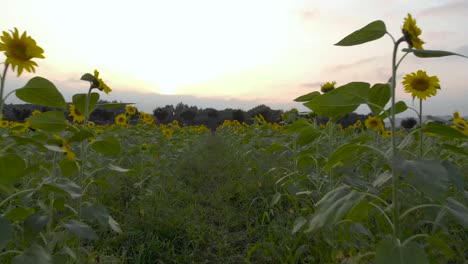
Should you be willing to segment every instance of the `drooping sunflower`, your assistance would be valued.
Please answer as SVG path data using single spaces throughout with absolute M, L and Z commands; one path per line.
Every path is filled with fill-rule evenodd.
M 125 114 L 119 114 L 115 119 L 115 124 L 121 126 L 122 126 L 126 125 L 127 121 L 127 118 Z
M 321 91 L 322 93 L 326 93 L 335 89 L 336 81 L 331 81 L 333 82 L 327 82 L 322 85 L 321 86 Z
M 20 76 L 25 69 L 28 72 L 35 72 L 35 66 L 38 66 L 36 62 L 31 60 L 34 58 L 38 58 L 42 59 L 46 58 L 43 55 L 44 50 L 37 45 L 35 40 L 28 36 L 27 37 L 26 31 L 20 36 L 17 27 L 15 30 L 10 33 L 3 31 L 3 34 L 0 38 L 0 51 L 4 51 L 6 57 L 5 64 L 11 64 L 13 72 L 17 66 L 17 76 Z
M 67 141 L 60 136 L 58 135 L 54 135 L 54 138 L 61 141 L 60 146 L 65 152 L 66 150 L 66 158 L 70 160 L 75 160 L 76 156 L 76 154 L 72 151 L 71 147 Z
M 95 70 L 94 71 L 95 82 L 93 82 L 93 86 L 97 88 L 101 91 L 103 91 L 107 94 L 108 94 L 113 90 L 100 78 L 99 77 L 99 71 Z
M 95 123 L 90 121 L 89 122 L 88 121 L 86 125 L 88 129 L 91 129 L 95 127 Z
M 402 85 L 403 84 L 406 92 L 411 93 L 412 97 L 417 97 L 422 100 L 424 100 L 429 97 L 436 95 L 437 91 L 440 87 L 439 80 L 437 76 L 428 76 L 426 72 L 419 69 L 416 73 L 411 73 L 406 75 L 403 79 Z
M 81 112 L 80 113 L 74 104 L 70 104 L 69 108 L 69 112 L 70 112 L 69 116 L 73 117 L 73 122 L 78 123 L 82 123 L 83 121 L 84 123 L 85 117 Z
M 420 39 L 419 37 L 423 31 L 416 25 L 416 21 L 412 18 L 411 14 L 408 14 L 404 21 L 403 29 L 402 29 L 406 42 L 410 45 L 408 46 L 413 47 L 416 49 L 423 49 L 422 46 L 425 42 Z
M 375 131 L 383 131 L 384 129 L 384 125 L 381 119 L 377 117 L 371 116 L 369 116 L 365 121 L 365 127 L 369 129 L 371 129 Z
M 127 114 L 131 115 L 135 115 L 137 111 L 137 109 L 133 106 L 129 105 L 128 104 L 125 108 Z

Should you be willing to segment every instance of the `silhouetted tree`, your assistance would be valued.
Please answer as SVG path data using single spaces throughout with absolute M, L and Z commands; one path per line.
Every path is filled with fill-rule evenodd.
M 169 115 L 170 114 L 167 109 L 159 107 L 153 110 L 153 115 L 161 122 L 165 120 Z
M 180 113 L 180 117 L 185 121 L 190 124 L 191 121 L 195 118 L 197 114 L 197 110 L 194 108 L 189 108 Z
M 218 117 L 219 113 L 216 109 L 210 108 L 208 108 L 207 110 L 206 108 L 207 116 L 214 119 Z
M 232 119 L 235 120 L 236 120 L 241 123 L 244 122 L 245 118 L 245 114 L 243 110 L 239 109 L 232 111 Z

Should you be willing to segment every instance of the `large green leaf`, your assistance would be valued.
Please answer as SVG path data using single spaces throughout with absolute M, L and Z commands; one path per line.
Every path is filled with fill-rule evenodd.
M 467 139 L 468 137 L 458 130 L 447 125 L 436 122 L 429 122 L 424 126 L 423 131 L 428 132 L 452 138 L 462 138 Z
M 360 105 L 367 102 L 370 84 L 363 82 L 351 82 L 326 93 L 319 96 L 314 97 L 311 101 L 304 103 L 305 106 L 312 110 L 319 116 L 335 117 L 335 118 L 343 116 L 348 113 L 352 112 Z
M 77 162 L 73 160 L 67 159 L 69 158 L 65 158 L 60 161 L 60 169 L 64 177 L 65 176 L 69 176 L 79 171 L 79 166 Z
M 60 132 L 66 129 L 68 125 L 66 122 L 66 120 L 63 112 L 55 111 L 49 111 L 43 113 L 39 115 L 32 116 L 26 119 L 31 123 L 31 124 L 33 128 L 40 129 L 45 131 L 54 132 Z
M 384 22 L 380 20 L 377 20 L 354 32 L 347 36 L 343 39 L 334 45 L 341 46 L 349 46 L 361 44 L 375 40 L 376 40 L 382 37 L 386 34 L 386 27 Z
M 382 84 L 378 83 L 380 84 L 375 84 L 370 88 L 369 93 L 369 101 L 368 105 L 374 115 L 375 116 L 379 116 L 382 111 L 383 111 L 386 104 L 387 104 L 391 97 L 391 89 L 388 83 L 386 84 Z
M 358 158 L 363 153 L 368 150 L 374 150 L 366 145 L 360 145 L 372 139 L 368 137 L 361 137 L 352 140 L 338 147 L 330 156 L 324 168 L 325 172 L 330 172 L 332 168 L 340 162 L 354 158 Z
M 312 100 L 314 97 L 322 95 L 321 94 L 321 93 L 317 91 L 315 91 L 298 97 L 295 99 L 294 100 L 294 101 L 299 102 L 306 102 Z
M 46 226 L 48 222 L 49 218 L 49 216 L 43 216 L 37 214 L 33 214 L 28 216 L 24 222 L 23 229 L 24 227 L 24 236 L 28 239 L 33 240 L 37 234 L 39 234 Z
M 408 107 L 405 102 L 401 101 L 399 101 L 395 103 L 395 114 L 399 114 L 407 110 L 408 108 Z M 380 118 L 383 120 L 390 116 L 391 115 L 391 111 L 392 107 L 390 107 L 382 113 L 379 117 Z
M 25 220 L 28 216 L 34 213 L 34 209 L 30 209 L 20 206 L 18 206 L 8 211 L 5 216 L 12 222 L 16 222 Z
M 428 58 L 441 57 L 454 55 L 456 56 L 460 56 L 466 58 L 468 58 L 468 57 L 463 55 L 447 51 L 435 50 L 427 50 L 411 49 L 405 48 L 404 47 L 403 52 L 413 52 L 415 56 L 422 58 Z
M 0 253 L 2 250 L 8 243 L 13 236 L 14 232 L 14 228 L 11 222 L 7 219 L 0 216 Z
M 83 239 L 87 239 L 92 240 L 98 239 L 97 235 L 93 229 L 87 225 L 79 221 L 75 220 L 69 220 L 65 222 L 64 223 L 65 228 L 72 232 L 73 233 L 77 236 Z
M 316 210 L 312 218 L 309 223 L 308 232 L 314 231 L 327 225 L 331 225 L 342 219 L 345 215 L 365 197 L 365 194 L 359 192 L 355 190 L 352 190 L 349 186 L 343 185 L 328 192 L 316 205 Z
M 448 210 L 452 215 L 463 227 L 468 229 L 468 208 L 463 204 L 459 202 L 451 197 L 450 196 L 447 200 L 448 204 L 447 203 L 447 208 Z
M 421 191 L 425 193 L 432 198 L 439 201 L 443 200 L 447 191 L 448 191 L 450 181 L 447 169 L 440 160 L 414 160 L 396 159 L 391 162 L 392 169 L 397 173 L 408 179 L 411 184 Z
M 59 108 L 64 109 L 66 108 L 66 103 L 64 98 L 58 90 L 53 83 L 46 79 L 41 77 L 34 77 L 29 80 L 23 88 L 16 90 L 16 96 L 20 99 L 28 103 L 46 106 Z
M 113 109 L 114 108 L 125 107 L 126 105 L 130 105 L 135 103 L 99 103 L 101 104 L 96 104 L 96 107 L 101 108 Z
M 34 244 L 29 248 L 21 254 L 14 257 L 12 263 L 15 264 L 52 264 L 53 262 L 51 257 L 47 251 L 41 246 Z
M 73 130 L 74 134 L 73 136 L 68 139 L 69 144 L 70 143 L 73 142 L 80 142 L 84 140 L 88 140 L 90 137 L 94 137 L 94 134 L 91 132 L 86 128 L 80 128 L 79 131 Z
M 73 199 L 77 198 L 82 196 L 82 191 L 81 187 L 72 181 L 71 180 L 67 180 L 63 183 L 46 183 L 42 185 L 42 188 L 46 190 L 58 193 L 66 194 L 70 196 Z
M 72 100 L 76 107 L 78 111 L 84 115 L 85 113 L 85 109 L 86 99 L 88 94 L 75 94 L 72 99 Z M 89 118 L 90 113 L 93 111 L 96 106 L 97 102 L 99 101 L 100 95 L 94 92 L 89 95 L 88 116 Z
M 422 264 L 429 263 L 427 256 L 422 246 L 412 241 L 404 245 L 397 243 L 392 239 L 384 239 L 377 245 L 376 256 L 376 264 Z
M 93 141 L 92 145 L 91 145 L 94 150 L 100 153 L 107 155 L 118 155 L 120 152 L 121 147 L 120 143 L 115 137 L 111 136 L 110 136 L 105 137 L 105 138 Z
M 1 155 L 0 153 L 0 182 L 3 182 L 5 184 L 9 184 L 14 180 L 22 176 L 24 171 L 26 167 L 26 163 L 24 159 L 19 156 L 15 154 L 7 154 Z
M 313 127 L 309 126 L 302 130 L 301 131 L 297 139 L 297 144 L 300 146 L 304 146 L 314 141 L 321 135 L 321 132 L 317 131 L 318 130 Z

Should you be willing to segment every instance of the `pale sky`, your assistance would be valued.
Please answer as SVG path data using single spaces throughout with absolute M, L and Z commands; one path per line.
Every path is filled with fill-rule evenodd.
M 410 12 L 423 32 L 421 38 L 426 42 L 424 49 L 442 49 L 468 55 L 468 1 L 464 0 L 331 0 L 327 1 L 307 0 L 137 0 L 130 1 L 108 0 L 86 0 L 74 1 L 52 0 L 0 0 L 0 31 L 7 31 L 17 27 L 20 32 L 27 31 L 44 50 L 45 59 L 35 59 L 39 65 L 36 74 L 25 74 L 19 78 L 10 71 L 7 78 L 7 92 L 23 86 L 32 76 L 43 76 L 54 82 L 69 102 L 73 93 L 86 92 L 90 84 L 79 80 L 82 74 L 99 69 L 102 79 L 114 90 L 110 95 L 101 94 L 102 99 L 136 103 L 140 110 L 150 112 L 157 107 L 180 102 L 201 107 L 249 109 L 260 104 L 265 104 L 275 109 L 306 108 L 292 100 L 299 96 L 319 89 L 322 83 L 335 80 L 340 86 L 353 81 L 386 82 L 390 76 L 392 40 L 387 36 L 373 42 L 351 47 L 339 47 L 333 45 L 350 33 L 377 19 L 383 20 L 389 32 L 396 38 L 400 37 L 404 17 Z M 453 57 L 434 59 L 423 59 L 408 56 L 399 69 L 399 84 L 405 74 L 422 69 L 440 78 L 442 88 L 436 96 L 426 100 L 424 114 L 448 115 L 458 110 L 463 115 L 468 115 L 468 59 Z M 398 84 L 398 100 L 404 100 L 412 107 L 411 97 Z M 368 107 L 359 109 L 360 113 L 369 113 Z M 6 101 L 18 103 L 13 96 Z M 4 60 L 3 52 L 0 61 Z

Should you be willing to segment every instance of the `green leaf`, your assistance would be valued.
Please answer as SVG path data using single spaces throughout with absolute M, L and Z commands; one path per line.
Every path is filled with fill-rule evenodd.
M 31 122 L 32 127 L 38 129 L 51 132 L 60 132 L 66 129 L 68 125 L 66 122 L 66 120 L 63 112 L 55 111 L 48 111 L 38 115 L 27 118 L 27 121 Z
M 33 209 L 29 209 L 19 206 L 18 206 L 9 211 L 5 216 L 12 222 L 16 222 L 24 220 L 30 215 L 34 213 L 34 211 Z
M 345 114 L 353 112 L 360 105 L 367 102 L 370 84 L 363 82 L 352 82 L 324 94 L 315 97 L 310 101 L 304 104 L 305 106 L 314 111 L 317 115 L 337 118 L 345 115 Z
M 80 79 L 81 80 L 92 82 L 96 81 L 96 80 L 95 76 L 89 73 L 85 73 Z
M 464 190 L 464 175 L 462 175 L 459 171 L 451 162 L 447 160 L 443 160 L 442 163 L 442 165 L 446 170 L 450 180 L 460 192 L 463 192 Z
M 65 176 L 69 176 L 79 171 L 79 166 L 77 162 L 73 160 L 67 159 L 69 158 L 65 158 L 60 161 L 60 169 L 64 177 Z
M 14 232 L 14 228 L 11 222 L 7 219 L 0 216 L 0 253 L 5 246 L 6 246 L 13 236 Z
M 309 223 L 308 232 L 314 231 L 327 225 L 331 225 L 342 219 L 348 212 L 362 200 L 365 196 L 364 194 L 351 189 L 349 186 L 343 185 L 328 192 L 316 205 L 316 210 L 312 218 Z
M 26 167 L 26 163 L 24 159 L 19 156 L 15 154 L 8 154 L 4 155 L 0 154 L 0 181 L 6 184 L 9 184 L 14 180 L 22 176 L 24 171 Z
M 94 134 L 89 131 L 88 129 L 84 128 L 79 128 L 81 129 L 77 132 L 78 131 L 74 130 L 73 129 L 74 135 L 68 139 L 68 143 L 75 142 L 80 142 L 84 140 L 88 140 L 90 137 L 94 137 Z
M 91 145 L 94 150 L 102 154 L 109 155 L 117 155 L 120 153 L 120 149 L 121 147 L 120 143 L 115 137 L 111 136 L 108 136 L 103 139 L 93 141 L 92 145 Z
M 426 124 L 425 125 L 423 129 L 424 132 L 434 133 L 435 134 L 452 138 L 462 138 L 467 139 L 468 137 L 458 130 L 447 125 L 436 122 L 430 122 Z
M 84 115 L 85 113 L 85 109 L 86 99 L 88 94 L 75 94 L 72 99 L 72 100 L 75 105 L 77 110 Z M 100 96 L 98 93 L 92 92 L 94 93 L 91 93 L 89 98 L 88 113 L 88 118 L 90 114 L 94 109 L 95 109 L 96 105 L 99 100 Z
M 413 241 L 410 242 L 403 246 L 402 244 L 397 243 L 392 239 L 384 239 L 377 245 L 376 256 L 376 264 L 412 264 L 429 263 L 427 256 L 424 250 L 420 245 Z
M 118 166 L 112 164 L 108 164 L 107 168 L 108 167 L 111 170 L 119 172 L 127 172 L 131 170 L 123 168 L 122 168 Z
M 391 89 L 388 83 L 386 84 L 376 84 L 371 87 L 369 91 L 369 101 L 368 105 L 374 115 L 375 116 L 379 116 L 390 99 L 391 95 Z
M 375 40 L 376 40 L 382 37 L 386 34 L 386 27 L 384 22 L 380 20 L 377 20 L 354 32 L 347 36 L 343 39 L 334 45 L 341 46 L 349 46 L 361 44 Z
M 448 210 L 452 215 L 458 222 L 460 224 L 465 228 L 468 228 L 468 210 L 466 206 L 451 197 L 450 196 L 447 200 L 448 203 L 447 208 Z
M 321 135 L 321 132 L 317 131 L 314 127 L 310 127 L 310 126 L 301 131 L 298 138 L 297 139 L 297 144 L 300 146 L 304 146 L 314 141 Z
M 293 225 L 293 229 L 292 232 L 293 234 L 299 231 L 307 222 L 306 218 L 305 218 L 301 216 L 299 217 L 295 220 L 295 221 Z
M 52 259 L 51 257 L 43 247 L 36 244 L 34 244 L 29 248 L 21 254 L 14 257 L 12 263 L 15 264 L 52 264 Z
M 407 110 L 408 108 L 408 107 L 405 102 L 401 101 L 399 101 L 395 103 L 395 114 L 399 114 Z M 391 116 L 391 111 L 392 107 L 390 107 L 379 116 L 379 118 L 381 118 L 383 120 L 390 116 Z
M 312 100 L 314 97 L 322 95 L 321 94 L 321 93 L 317 91 L 315 91 L 298 97 L 295 99 L 294 100 L 294 101 L 299 102 L 306 102 Z
M 96 104 L 96 107 L 101 108 L 113 109 L 114 108 L 125 107 L 126 105 L 130 105 L 135 103 L 99 103 L 101 104 Z
M 44 144 L 43 146 L 47 149 L 51 151 L 57 152 L 64 153 L 67 151 L 58 146 L 54 145 L 52 145 Z
M 67 229 L 73 233 L 77 236 L 83 239 L 95 240 L 99 238 L 93 229 L 87 225 L 79 221 L 75 220 L 69 220 L 65 222 L 64 221 L 64 225 L 66 229 Z
M 50 183 L 44 184 L 43 183 L 42 188 L 46 190 L 58 193 L 67 194 L 73 199 L 77 198 L 82 196 L 82 190 L 80 186 L 70 180 L 67 180 L 66 182 L 62 184 L 56 183 Z
M 456 253 L 451 249 L 449 245 L 446 244 L 443 240 L 438 237 L 445 234 L 441 233 L 438 233 L 438 234 L 428 237 L 427 240 L 429 247 L 431 247 L 434 249 L 439 250 L 443 253 L 446 258 L 451 259 L 456 257 Z
M 464 149 L 460 147 L 455 146 L 450 144 L 442 144 L 441 148 L 447 150 L 451 151 L 450 152 L 459 154 L 463 155 L 468 156 L 468 152 Z
M 413 52 L 415 56 L 422 58 L 428 58 L 441 57 L 454 55 L 456 56 L 460 56 L 466 58 L 468 58 L 468 57 L 463 55 L 447 51 L 435 50 L 425 50 L 413 49 L 405 48 L 404 47 L 403 52 Z
M 342 145 L 335 150 L 330 156 L 324 168 L 325 172 L 330 172 L 332 168 L 340 162 L 354 158 L 358 158 L 363 153 L 368 150 L 373 151 L 373 149 L 365 145 L 361 145 L 361 143 L 371 140 L 367 137 L 361 137 L 363 138 L 358 138 L 350 141 Z
M 33 214 L 28 216 L 24 222 L 24 236 L 31 240 L 33 240 L 37 234 L 38 234 L 44 229 L 48 222 L 49 218 L 48 216 L 42 216 L 37 214 Z
M 46 79 L 41 77 L 34 77 L 29 80 L 23 88 L 16 90 L 16 96 L 20 99 L 28 103 L 64 109 L 66 109 L 66 103 L 64 98 L 58 90 L 53 83 Z
M 283 144 L 282 144 L 278 142 L 274 142 L 274 143 L 269 146 L 269 147 L 264 150 L 265 153 L 271 153 L 284 148 Z
M 108 223 L 111 229 L 117 233 L 122 233 L 122 231 L 119 224 L 110 216 L 108 218 Z
M 409 178 L 409 182 L 419 190 L 425 193 L 432 198 L 439 201 L 443 200 L 449 187 L 449 182 L 448 170 L 444 166 L 440 160 L 414 160 L 396 159 L 391 162 L 391 165 L 395 172 L 406 178 Z
M 287 126 L 287 131 L 290 133 L 296 133 L 306 128 L 307 127 L 311 127 L 312 125 L 308 120 L 304 118 L 301 118 L 297 120 L 297 121 L 292 124 Z

